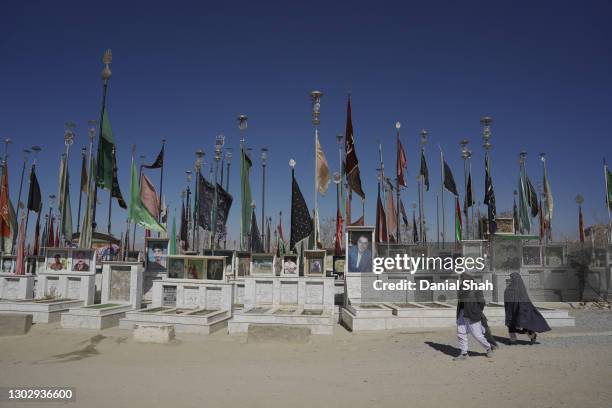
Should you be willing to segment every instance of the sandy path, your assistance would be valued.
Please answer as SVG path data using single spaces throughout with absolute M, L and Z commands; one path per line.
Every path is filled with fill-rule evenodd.
M 491 407 L 595 407 L 612 406 L 612 336 L 602 336 L 595 342 L 573 337 L 570 345 L 542 338 L 542 344 L 534 346 L 501 347 L 492 360 L 477 355 L 464 362 L 452 362 L 450 354 L 456 353 L 454 332 L 450 331 L 423 333 L 389 332 L 366 334 L 352 334 L 337 326 L 334 336 L 319 336 L 307 345 L 268 344 L 246 344 L 245 339 L 218 333 L 208 338 L 181 334 L 178 344 L 165 346 L 133 344 L 129 331 L 110 329 L 98 333 L 79 330 L 63 330 L 54 325 L 35 325 L 27 336 L 0 338 L 0 386 L 31 385 L 63 385 L 76 387 L 77 402 L 66 404 L 0 403 L 1 406 L 154 407 L 301 407 L 305 406 L 398 407 L 486 406 Z

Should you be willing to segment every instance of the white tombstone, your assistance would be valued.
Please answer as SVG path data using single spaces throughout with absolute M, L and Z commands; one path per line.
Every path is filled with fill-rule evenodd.
M 0 299 L 7 300 L 28 300 L 33 298 L 34 290 L 35 276 L 31 275 L 18 275 L 7 273 L 0 273 Z

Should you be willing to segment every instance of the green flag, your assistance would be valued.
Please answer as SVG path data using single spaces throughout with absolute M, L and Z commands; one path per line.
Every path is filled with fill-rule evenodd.
M 95 175 L 96 164 L 93 155 L 93 147 L 90 147 L 89 166 L 89 177 L 87 181 L 87 199 L 86 206 L 83 218 L 82 227 L 79 238 L 79 247 L 84 248 L 91 248 L 92 244 L 93 210 L 94 205 Z
M 252 199 L 249 178 L 250 170 L 252 166 L 252 163 L 244 148 L 241 148 L 240 176 L 241 182 L 241 233 L 240 240 L 242 249 L 247 248 L 248 244 L 247 241 L 247 237 L 250 233 L 252 209 L 251 208 Z
M 113 168 L 112 151 L 115 144 L 112 130 L 109 118 L 105 107 L 102 113 L 102 121 L 97 154 L 97 185 L 103 189 L 112 190 L 113 174 Z
M 176 229 L 176 214 L 174 214 L 173 217 L 172 233 L 170 238 L 170 242 L 169 255 L 176 255 L 177 253 L 177 247 L 176 234 L 177 236 Z
M 132 157 L 131 176 L 130 199 L 128 211 L 128 220 L 148 230 L 160 232 L 165 231 L 165 228 L 158 223 L 156 219 L 147 209 L 144 205 L 141 199 L 140 193 L 139 176 L 134 159 Z
M 61 216 L 61 233 L 63 236 L 65 241 L 72 241 L 72 235 L 73 231 L 72 226 L 72 217 L 69 187 L 69 174 L 67 164 L 67 158 L 65 154 L 63 154 L 60 163 L 60 174 L 59 178 L 60 182 L 58 197 L 58 206 Z

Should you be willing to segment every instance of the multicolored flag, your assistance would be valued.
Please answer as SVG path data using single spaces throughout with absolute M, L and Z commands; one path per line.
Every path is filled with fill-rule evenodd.
M 406 179 L 404 173 L 407 167 L 407 158 L 403 147 L 400 138 L 399 131 L 397 134 L 397 147 L 396 170 L 396 174 L 398 187 L 399 186 L 407 187 Z
M 330 181 L 330 176 L 328 164 L 326 158 L 319 141 L 318 134 L 317 132 L 315 139 L 316 143 L 316 188 L 318 192 L 324 195 L 327 192 Z
M 166 230 L 158 223 L 157 218 L 151 214 L 141 199 L 141 189 L 139 183 L 139 177 L 134 158 L 132 156 L 131 176 L 130 199 L 128 210 L 128 218 L 130 222 L 137 224 L 147 230 L 162 232 Z

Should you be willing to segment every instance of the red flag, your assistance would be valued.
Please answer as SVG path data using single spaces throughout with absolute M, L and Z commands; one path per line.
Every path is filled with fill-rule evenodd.
M 377 203 L 376 218 L 376 223 L 375 240 L 377 243 L 382 242 L 387 242 L 387 227 L 385 211 L 381 200 L 380 193 L 378 193 Z
M 9 196 L 8 173 L 8 166 L 5 164 L 3 167 L 0 195 L 0 232 L 1 236 L 5 238 L 12 237 L 11 224 L 11 214 Z
M 342 228 L 343 222 L 341 212 L 339 207 L 337 210 L 336 233 L 335 236 L 335 255 L 339 257 L 342 253 Z
M 39 244 L 40 240 L 40 217 L 41 211 L 39 211 L 38 214 L 35 229 L 35 233 L 33 247 L 33 255 L 37 255 L 39 254 L 40 246 Z
M 25 218 L 24 214 L 22 214 L 18 232 L 17 247 L 16 258 L 15 275 L 25 275 Z
M 584 227 L 583 216 L 581 208 L 581 205 L 579 208 L 579 234 L 580 242 L 584 242 L 585 240 L 585 234 Z
M 398 131 L 397 138 L 397 161 L 396 159 L 397 175 L 398 185 L 405 187 L 407 187 L 406 180 L 405 181 L 404 171 L 407 167 L 407 158 L 400 139 L 399 133 Z
M 54 244 L 54 247 L 60 247 L 60 226 L 59 224 L 57 228 L 56 228 Z
M 364 217 L 362 216 L 354 222 L 349 224 L 351 226 L 365 226 Z
M 152 216 L 156 219 L 159 217 L 159 212 L 160 206 L 159 197 L 152 182 L 143 174 L 141 175 L 140 190 L 140 196 L 142 201 L 144 205 Z

